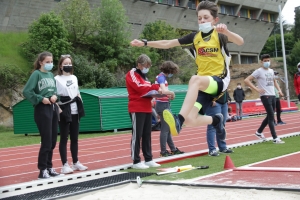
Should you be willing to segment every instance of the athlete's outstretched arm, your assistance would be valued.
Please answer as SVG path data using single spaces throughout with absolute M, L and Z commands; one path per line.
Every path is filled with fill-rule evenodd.
M 160 49 L 168 49 L 173 47 L 180 46 L 178 39 L 174 39 L 170 40 L 165 40 L 149 41 L 147 42 L 147 46 Z M 134 40 L 130 42 L 131 46 L 135 46 L 140 47 L 144 46 L 145 44 L 144 42 L 140 40 L 134 39 Z

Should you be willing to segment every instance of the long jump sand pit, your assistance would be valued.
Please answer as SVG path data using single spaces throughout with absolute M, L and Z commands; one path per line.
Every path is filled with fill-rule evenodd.
M 152 184 L 144 184 L 140 187 L 135 183 L 129 183 L 127 184 L 121 185 L 104 189 L 92 192 L 88 194 L 83 194 L 76 198 L 69 197 L 68 199 L 93 200 L 176 200 L 201 200 L 221 199 L 228 200 L 242 200 L 240 199 L 255 200 L 299 200 L 300 198 L 300 192 L 286 191 L 261 190 L 251 189 L 243 189 L 221 188 L 212 188 L 187 186 Z

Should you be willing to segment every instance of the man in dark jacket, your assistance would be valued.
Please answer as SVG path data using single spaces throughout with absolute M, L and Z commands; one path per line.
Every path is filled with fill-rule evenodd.
M 234 91 L 233 95 L 234 99 L 236 102 L 236 106 L 237 120 L 241 120 L 242 118 L 242 103 L 245 98 L 245 95 L 243 90 L 241 86 L 241 83 L 237 83 L 237 87 Z

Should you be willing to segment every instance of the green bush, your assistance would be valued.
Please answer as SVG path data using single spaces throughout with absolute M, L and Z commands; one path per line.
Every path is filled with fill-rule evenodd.
M 0 90 L 7 89 L 15 89 L 20 85 L 25 83 L 27 79 L 27 75 L 18 67 L 14 65 L 2 64 L 0 66 Z
M 35 59 L 38 54 L 44 51 L 50 51 L 53 55 L 54 64 L 58 63 L 58 60 L 62 54 L 70 53 L 71 46 L 67 39 L 67 32 L 64 26 L 62 19 L 58 16 L 52 12 L 48 13 L 42 14 L 39 19 L 33 22 L 29 27 L 28 33 L 29 35 L 28 41 L 22 44 L 23 50 L 24 53 L 31 63 Z
M 288 71 L 292 74 L 296 73 L 297 71 L 297 67 L 296 67 L 297 65 L 300 61 L 300 56 L 299 58 L 300 52 L 300 39 L 299 41 L 295 43 L 294 47 L 291 52 L 291 54 L 287 57 Z
M 81 55 L 73 55 L 72 58 L 73 58 L 74 74 L 75 75 L 77 76 L 79 85 L 82 88 L 107 88 L 115 86 L 116 82 L 116 80 L 113 74 L 109 72 L 109 70 L 103 65 L 100 66 L 93 61 L 89 61 L 85 56 Z

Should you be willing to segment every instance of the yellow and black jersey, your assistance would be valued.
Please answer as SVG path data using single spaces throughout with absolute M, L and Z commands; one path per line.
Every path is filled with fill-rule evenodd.
M 224 62 L 224 58 L 222 54 L 222 46 L 229 57 L 229 52 L 228 52 L 226 43 L 228 42 L 227 36 L 222 34 L 218 34 L 214 29 L 206 34 L 199 32 L 194 32 L 187 35 L 177 40 L 181 44 L 183 48 L 187 47 L 194 58 L 196 63 L 198 67 L 197 74 L 203 76 L 217 76 L 222 77 L 226 76 L 226 66 Z

